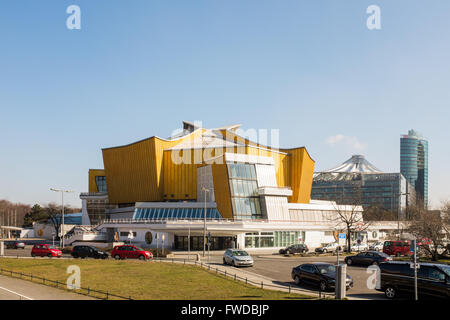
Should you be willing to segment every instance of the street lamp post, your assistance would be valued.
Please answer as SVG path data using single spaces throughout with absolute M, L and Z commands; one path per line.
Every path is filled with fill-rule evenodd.
M 204 214 L 204 228 L 203 245 L 203 257 L 205 257 L 206 243 L 206 210 L 207 212 L 206 205 L 206 193 L 209 192 L 210 192 L 210 190 L 204 187 L 202 187 L 202 191 L 205 193 Z
M 397 216 L 397 224 L 398 240 L 400 240 L 400 222 L 401 204 L 401 196 L 405 195 L 406 197 L 406 208 L 408 205 L 408 201 L 407 197 L 409 193 L 408 191 L 404 193 L 401 193 L 397 196 L 399 196 L 399 208 Z
M 61 223 L 60 240 L 60 244 L 63 249 L 64 247 L 64 193 L 72 193 L 75 191 L 63 190 L 51 188 L 50 189 L 51 191 L 60 192 L 61 192 L 62 198 L 62 212 Z

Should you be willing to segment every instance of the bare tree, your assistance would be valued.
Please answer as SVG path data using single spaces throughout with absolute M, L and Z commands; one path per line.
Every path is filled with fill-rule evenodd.
M 346 233 L 347 251 L 351 252 L 351 234 L 356 231 L 360 232 L 366 230 L 371 223 L 363 220 L 362 200 L 362 191 L 360 186 L 356 186 L 351 193 L 346 194 L 342 191 L 342 196 L 337 201 L 333 201 L 334 210 L 334 214 L 328 216 L 328 220 L 335 222 L 337 228 L 342 228 Z
M 444 226 L 444 221 L 440 211 L 432 211 L 424 209 L 421 205 L 409 206 L 410 222 L 407 231 L 414 236 L 420 241 L 427 241 L 431 242 L 431 245 L 424 244 L 420 247 L 429 255 L 430 255 L 432 260 L 436 261 L 440 258 L 441 254 L 445 254 L 445 252 L 439 252 L 441 248 L 445 247 L 446 238 L 446 234 Z

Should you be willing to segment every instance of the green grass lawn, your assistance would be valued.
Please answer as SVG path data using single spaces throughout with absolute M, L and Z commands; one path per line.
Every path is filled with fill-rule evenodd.
M 262 289 L 248 285 L 240 281 L 235 281 L 216 274 L 195 266 L 156 262 L 101 260 L 77 260 L 35 259 L 11 259 L 1 258 L 0 263 L 0 268 L 33 275 L 65 283 L 69 275 L 66 271 L 69 265 L 78 265 L 81 270 L 81 287 L 95 289 L 127 297 L 131 296 L 133 299 L 164 300 L 176 300 L 180 299 L 199 300 L 258 299 L 276 300 L 281 299 L 311 299 L 309 296 Z

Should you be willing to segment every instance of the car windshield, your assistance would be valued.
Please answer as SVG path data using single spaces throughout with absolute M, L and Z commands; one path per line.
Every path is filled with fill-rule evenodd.
M 441 265 L 440 267 L 449 277 L 450 275 L 450 266 L 448 265 Z
M 47 248 L 50 249 L 57 249 L 52 245 L 47 245 Z
M 139 247 L 136 247 L 136 250 L 139 251 L 145 251 L 145 250 Z
M 335 273 L 336 267 L 332 265 L 318 265 L 317 267 L 319 270 L 321 274 L 330 274 Z
M 248 253 L 245 251 L 234 251 L 233 254 L 235 256 L 248 256 Z

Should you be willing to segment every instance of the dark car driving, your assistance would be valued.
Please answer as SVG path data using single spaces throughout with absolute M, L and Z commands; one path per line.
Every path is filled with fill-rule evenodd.
M 336 266 L 328 263 L 306 263 L 293 268 L 291 276 L 297 285 L 302 284 L 308 284 L 319 287 L 321 291 L 326 291 L 334 289 L 335 287 Z M 353 287 L 353 279 L 348 274 L 346 277 L 346 288 L 347 290 Z
M 345 263 L 348 265 L 377 265 L 383 262 L 391 261 L 392 259 L 390 256 L 384 253 L 375 251 L 366 251 L 353 256 L 347 256 L 345 259 Z
M 410 262 L 393 261 L 380 264 L 380 286 L 375 289 L 384 292 L 387 298 L 393 299 L 399 296 L 403 296 L 410 299 L 414 299 L 414 270 Z M 450 265 L 427 263 L 419 263 L 419 267 L 417 271 L 417 287 L 419 297 L 450 299 Z
M 280 249 L 279 252 L 281 254 L 288 254 L 305 253 L 309 251 L 307 245 L 303 244 L 293 244 L 295 245 L 291 245 L 283 249 Z
M 98 259 L 104 259 L 108 258 L 108 254 L 105 252 L 101 251 L 96 248 L 92 246 L 82 245 L 78 245 L 73 247 L 71 254 L 73 258 L 86 258 L 88 257 Z

